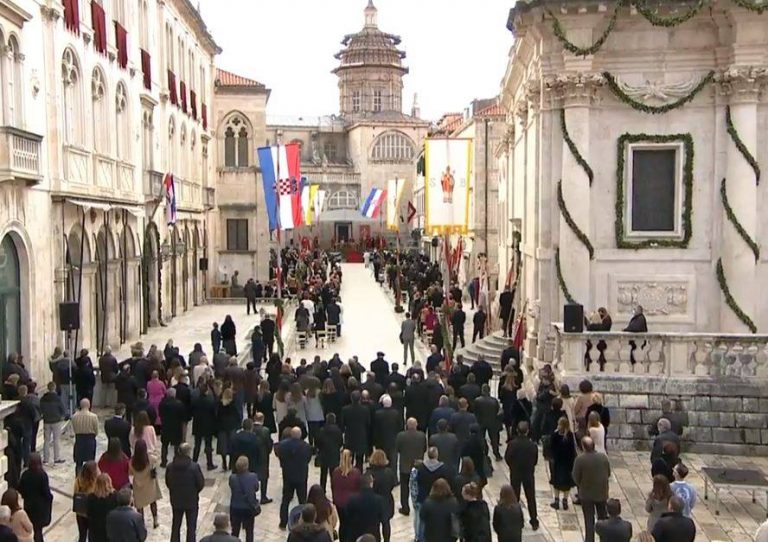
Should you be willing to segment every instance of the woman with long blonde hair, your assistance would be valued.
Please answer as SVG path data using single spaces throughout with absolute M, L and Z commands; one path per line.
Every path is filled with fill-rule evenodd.
M 345 532 L 346 514 L 346 507 L 351 497 L 359 492 L 360 488 L 361 472 L 353 466 L 353 453 L 348 449 L 343 449 L 339 466 L 333 472 L 331 478 L 331 486 L 333 501 L 336 507 L 340 522 L 339 532 L 341 540 L 346 540 Z
M 87 506 L 89 522 L 89 541 L 97 542 L 102 541 L 107 541 L 106 520 L 107 514 L 117 507 L 116 496 L 111 477 L 107 473 L 102 473 L 97 476 L 94 487 L 94 491 L 89 497 Z

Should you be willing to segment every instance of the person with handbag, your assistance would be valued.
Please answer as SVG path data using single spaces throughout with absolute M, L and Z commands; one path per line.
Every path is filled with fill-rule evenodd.
M 73 498 L 73 512 L 75 512 L 79 535 L 79 542 L 86 542 L 89 531 L 89 522 L 87 514 L 87 505 L 89 497 L 95 490 L 96 479 L 99 473 L 97 465 L 95 461 L 86 462 L 75 480 Z
M 109 512 L 117 507 L 117 501 L 115 492 L 110 475 L 102 473 L 97 476 L 94 492 L 89 497 L 87 505 L 87 511 L 89 519 L 89 542 L 109 542 L 106 527 L 106 518 Z
M 460 522 L 458 518 L 459 509 L 457 501 L 453 495 L 450 484 L 443 478 L 438 478 L 432 485 L 429 495 L 419 509 L 420 518 L 423 523 L 424 542 L 454 542 L 461 536 Z
M 34 528 L 34 542 L 43 542 L 43 529 L 51 523 L 51 517 L 53 496 L 50 489 L 48 477 L 43 468 L 41 456 L 37 453 L 31 453 L 28 469 L 21 475 L 18 490 L 23 499 L 25 510 Z
M 141 439 L 136 442 L 133 456 L 129 465 L 129 472 L 132 481 L 134 505 L 144 521 L 144 507 L 149 506 L 153 517 L 153 528 L 158 528 L 158 522 L 157 501 L 161 499 L 162 495 L 157 477 L 156 469 L 158 461 L 157 455 L 149 455 L 147 443 Z
M 491 542 L 491 535 L 490 514 L 489 507 L 482 497 L 482 487 L 473 482 L 465 485 L 461 490 L 464 503 L 460 508 L 459 517 L 462 528 L 462 538 L 463 542 Z
M 259 489 L 259 479 L 257 474 L 249 471 L 249 460 L 248 456 L 240 455 L 234 462 L 234 471 L 229 478 L 229 485 L 231 493 L 230 508 L 230 516 L 232 527 L 232 535 L 237 538 L 240 534 L 241 526 L 245 531 L 245 542 L 254 542 L 254 520 L 261 512 L 260 502 L 257 493 Z

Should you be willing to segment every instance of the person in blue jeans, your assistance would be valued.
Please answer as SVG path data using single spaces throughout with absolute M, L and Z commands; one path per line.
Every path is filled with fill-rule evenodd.
M 240 456 L 235 460 L 234 470 L 229 479 L 229 485 L 231 493 L 230 508 L 230 518 L 233 537 L 239 537 L 241 526 L 245 532 L 245 542 L 254 542 L 254 522 L 256 515 L 256 511 L 260 506 L 257 494 L 259 487 L 259 479 L 257 474 L 249 471 L 249 459 L 245 456 Z

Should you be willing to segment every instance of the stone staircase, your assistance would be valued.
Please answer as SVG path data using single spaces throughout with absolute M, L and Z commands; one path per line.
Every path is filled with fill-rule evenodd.
M 508 339 L 503 337 L 500 330 L 488 335 L 483 339 L 471 344 L 468 342 L 465 348 L 459 348 L 455 353 L 463 355 L 466 364 L 471 365 L 482 354 L 498 374 L 500 370 L 500 357 L 502 352 L 508 344 Z M 471 339 L 471 336 L 466 339 Z

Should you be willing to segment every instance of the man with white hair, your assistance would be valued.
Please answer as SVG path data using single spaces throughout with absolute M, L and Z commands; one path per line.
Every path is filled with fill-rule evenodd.
M 666 442 L 672 442 L 677 448 L 679 454 L 680 451 L 680 436 L 672 430 L 671 422 L 666 418 L 662 418 L 657 422 L 658 434 L 654 441 L 650 458 L 651 463 L 662 456 L 663 449 Z
M 390 465 L 394 466 L 396 461 L 396 448 L 395 443 L 398 433 L 403 430 L 403 418 L 400 412 L 396 409 L 392 407 L 392 398 L 386 394 L 382 396 L 380 402 L 383 407 L 374 413 L 373 420 L 373 443 L 375 447 L 384 451 L 386 455 Z
M 98 416 L 90 411 L 91 403 L 86 397 L 80 401 L 80 408 L 72 417 L 71 422 L 75 437 L 73 452 L 77 475 L 79 473 L 84 463 L 88 461 L 95 460 L 96 450 L 96 437 L 99 431 L 99 423 Z

